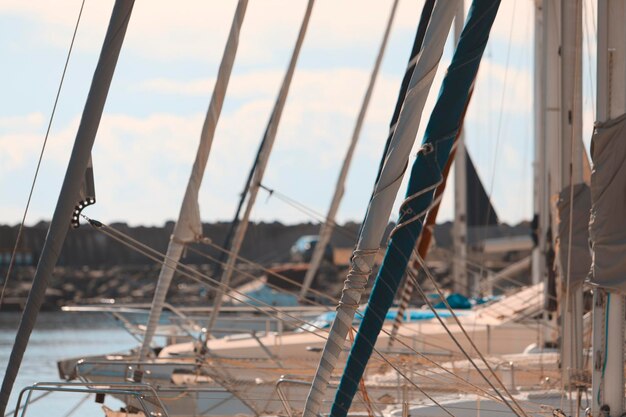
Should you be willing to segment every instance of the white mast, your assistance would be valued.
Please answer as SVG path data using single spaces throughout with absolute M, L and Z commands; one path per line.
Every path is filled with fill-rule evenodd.
M 594 416 L 599 416 L 601 406 L 608 405 L 612 416 L 620 416 L 624 411 L 624 313 L 625 305 L 623 293 L 613 290 L 597 288 L 594 292 L 593 327 L 593 337 L 592 412 Z M 597 86 L 597 122 L 604 122 L 626 113 L 626 24 L 626 3 L 621 0 L 598 0 Z
M 352 257 L 350 269 L 343 288 L 335 319 L 332 324 L 328 338 L 306 402 L 303 417 L 316 417 L 319 413 L 330 378 L 343 351 L 346 338 L 376 257 L 399 188 L 408 162 L 408 156 L 415 141 L 423 108 L 438 67 L 450 26 L 458 8 L 458 1 L 437 1 L 425 36 L 424 45 L 412 77 L 398 124 L 386 155 L 386 160 L 379 179 L 374 188 L 357 244 Z
M 292 56 L 277 99 L 271 115 L 265 135 L 263 148 L 260 153 L 258 162 L 249 191 L 249 195 L 241 222 L 237 227 L 226 265 L 221 277 L 221 286 L 217 288 L 216 295 L 207 326 L 207 332 L 213 328 L 223 301 L 224 290 L 229 284 L 248 225 L 250 215 L 256 199 L 276 136 L 277 130 L 285 104 L 292 79 L 294 74 L 297 61 L 304 39 L 314 4 L 314 0 L 309 0 Z
M 544 217 L 540 220 L 545 244 L 544 255 L 548 248 L 547 235 L 548 231 L 552 230 L 552 240 L 549 244 L 553 244 L 556 231 L 554 220 L 551 215 L 550 205 L 551 197 L 558 194 L 561 190 L 560 174 L 561 112 L 560 105 L 561 101 L 560 92 L 560 56 L 559 52 L 560 46 L 561 25 L 560 6 L 558 2 L 552 0 L 543 2 L 542 13 L 543 11 L 542 61 L 541 95 L 543 115 L 541 122 L 543 144 L 545 150 L 543 179 L 545 186 L 543 190 Z M 558 337 L 558 332 L 553 332 L 545 336 L 547 340 L 556 341 Z M 549 300 L 550 288 L 548 280 L 546 280 L 544 294 L 546 296 L 545 300 Z M 552 264 L 545 267 L 552 268 Z
M 583 150 L 582 135 L 582 0 L 561 0 L 561 7 L 561 106 L 561 119 L 560 174 L 561 190 L 570 189 L 575 185 L 583 182 L 582 167 Z M 561 293 L 560 301 L 561 329 L 561 366 L 562 384 L 564 388 L 575 386 L 574 380 L 580 380 L 580 374 L 583 367 L 582 286 L 580 277 L 574 277 L 570 275 L 571 265 L 575 260 L 570 259 L 572 241 L 568 239 L 569 247 L 560 246 L 560 251 L 570 251 L 565 257 L 561 256 L 557 259 L 568 259 L 566 266 L 559 262 Z M 576 279 L 577 285 L 570 284 Z
M 464 136 L 463 130 L 458 135 L 454 165 L 454 203 L 455 215 L 453 228 L 452 232 L 453 236 L 454 260 L 452 264 L 454 291 L 469 296 L 475 296 L 473 283 L 467 272 L 467 193 L 466 154 Z M 464 18 L 464 1 L 461 0 L 454 21 L 454 38 L 455 46 L 457 45 L 463 28 Z
M 560 150 L 561 138 L 561 110 L 560 105 L 561 101 L 560 92 L 561 80 L 560 59 L 560 48 L 561 22 L 560 5 L 555 1 L 546 1 L 543 6 L 544 52 L 544 76 L 542 88 L 544 97 L 545 108 L 544 123 L 544 136 L 546 140 L 546 162 L 548 181 L 548 188 L 547 192 L 548 198 L 560 192 L 561 188 Z
M 336 215 L 345 190 L 345 183 L 355 148 L 358 141 L 363 123 L 369 104 L 382 61 L 386 47 L 399 0 L 395 0 L 393 4 L 381 44 L 369 82 L 357 119 L 353 132 L 349 147 L 344 160 L 336 185 L 334 195 L 325 220 L 321 227 L 318 240 L 312 256 L 311 261 L 303 282 L 299 297 L 304 299 L 322 261 L 325 251 L 325 249 L 329 242 L 334 228 Z
M 548 227 L 549 209 L 549 201 L 547 191 L 546 158 L 546 148 L 544 131 L 545 98 L 543 94 L 543 80 L 545 76 L 545 68 L 543 64 L 545 56 L 544 51 L 544 45 L 543 0 L 535 0 L 534 61 L 534 142 L 535 150 L 534 173 L 534 213 L 537 217 L 536 232 L 537 244 L 532 253 L 532 283 L 536 284 L 546 281 L 546 235 Z M 543 292 L 547 295 L 547 285 Z
M 247 6 L 248 0 L 239 0 L 235 13 L 226 45 L 209 107 L 205 119 L 195 160 L 180 210 L 179 217 L 170 240 L 163 265 L 161 269 L 151 308 L 147 326 L 139 356 L 140 360 L 145 360 L 150 350 L 150 346 L 162 312 L 164 302 L 178 262 L 187 243 L 198 241 L 202 236 L 202 227 L 198 199 L 198 194 L 209 155 L 217 124 L 221 111 L 237 51 L 240 31 Z

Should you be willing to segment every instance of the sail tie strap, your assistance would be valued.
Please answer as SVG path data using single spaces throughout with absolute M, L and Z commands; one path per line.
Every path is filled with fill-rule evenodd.
M 338 310 L 345 306 L 355 311 L 359 306 L 360 293 L 364 290 L 367 284 L 369 276 L 372 272 L 372 268 L 365 258 L 368 258 L 374 256 L 378 253 L 378 249 L 363 249 L 354 251 L 350 271 L 345 282 L 342 292 L 348 295 L 353 291 L 358 291 L 358 297 L 342 297 L 337 307 Z

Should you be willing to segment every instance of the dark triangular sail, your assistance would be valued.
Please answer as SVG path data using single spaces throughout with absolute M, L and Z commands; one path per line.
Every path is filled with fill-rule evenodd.
M 498 217 L 496 212 L 485 189 L 466 147 L 466 172 L 467 206 L 467 227 L 493 226 L 498 224 Z

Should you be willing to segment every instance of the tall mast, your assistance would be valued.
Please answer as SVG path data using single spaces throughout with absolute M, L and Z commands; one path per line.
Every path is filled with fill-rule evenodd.
M 473 286 L 467 271 L 467 187 L 466 158 L 465 141 L 462 129 L 458 136 L 455 155 L 454 166 L 454 221 L 452 233 L 453 237 L 454 259 L 452 264 L 453 282 L 454 291 L 469 296 L 475 296 Z M 454 21 L 454 34 L 455 46 L 457 45 L 463 28 L 464 18 L 464 0 L 461 0 Z
M 90 158 L 91 153 L 107 97 L 134 3 L 134 0 L 116 0 L 114 5 L 101 52 L 94 74 L 77 133 L 65 176 L 55 210 L 38 264 L 29 295 L 21 319 L 0 392 L 0 415 L 5 415 L 6 407 L 26 348 L 44 298 L 49 279 L 56 264 L 71 222 L 74 207 L 79 198 L 79 193 Z
M 323 259 L 325 249 L 329 242 L 334 228 L 336 215 L 345 190 L 345 182 L 356 146 L 377 78 L 384 54 L 397 8 L 398 0 L 395 0 L 392 7 L 372 73 L 367 88 L 355 125 L 351 139 L 337 182 L 331 204 L 324 222 L 320 229 L 319 237 L 312 256 L 310 264 L 304 279 L 299 298 L 304 299 Z
M 547 259 L 552 257 L 555 233 L 555 220 L 551 214 L 551 207 L 550 203 L 552 196 L 557 195 L 561 190 L 560 150 L 561 142 L 561 101 L 560 90 L 561 86 L 560 51 L 561 22 L 560 9 L 560 3 L 556 1 L 544 1 L 542 9 L 542 55 L 541 64 L 542 68 L 541 89 L 541 107 L 542 113 L 541 124 L 544 155 L 542 160 L 543 164 L 542 193 L 541 200 L 544 217 L 539 219 L 540 229 L 545 247 L 543 254 Z M 546 281 L 544 285 L 544 293 L 547 307 L 554 311 L 555 306 L 551 303 L 555 286 L 552 261 L 548 259 L 545 266 L 546 276 Z M 558 338 L 558 331 L 554 331 L 549 335 L 543 335 L 547 340 L 554 341 Z M 556 319 L 555 313 L 552 319 Z
M 624 378 L 623 374 L 624 360 L 624 316 L 625 302 L 623 292 L 603 286 L 595 289 L 594 293 L 593 324 L 593 335 L 592 412 L 594 416 L 599 416 L 602 405 L 609 405 L 611 416 L 620 416 L 624 411 Z M 626 24 L 626 3 L 620 0 L 598 0 L 598 30 L 597 61 L 597 124 L 608 122 L 623 115 L 626 111 Z M 594 185 L 594 172 L 592 176 L 592 201 Z M 624 137 L 612 139 L 623 141 Z M 594 227 L 590 227 L 590 235 Z M 619 273 L 626 273 L 623 269 Z
M 583 183 L 582 164 L 583 153 L 582 130 L 582 0 L 561 0 L 561 7 L 561 90 L 561 127 L 560 166 L 561 192 L 566 191 L 567 196 L 573 190 L 575 185 Z M 568 239 L 568 247 L 560 246 L 560 251 L 565 251 L 558 258 L 566 262 L 559 262 L 561 295 L 560 299 L 561 331 L 561 373 L 563 386 L 573 388 L 576 384 L 572 384 L 574 378 L 579 380 L 583 367 L 583 327 L 582 282 L 585 278 L 572 276 L 571 267 L 575 260 L 571 259 L 571 239 Z M 572 235 L 568 224 L 564 228 Z M 569 207 L 572 213 L 575 208 Z
M 534 0 L 534 20 L 535 24 L 534 37 L 534 144 L 535 151 L 534 162 L 534 231 L 536 240 L 532 255 L 532 284 L 538 284 L 546 281 L 546 241 L 549 214 L 549 201 L 547 191 L 546 156 L 546 145 L 544 128 L 545 100 L 543 93 L 543 82 L 545 74 L 544 58 L 545 60 L 544 43 L 543 0 Z M 544 293 L 548 291 L 546 286 Z
M 186 244 L 200 240 L 203 234 L 198 199 L 198 194 L 204 174 L 218 121 L 222 108 L 238 47 L 240 32 L 247 6 L 248 0 L 239 0 L 235 13 L 219 69 L 217 79 L 202 129 L 200 140 L 193 167 L 180 210 L 179 217 L 170 240 L 163 265 L 161 269 L 151 308 L 147 326 L 139 356 L 140 361 L 146 360 L 154 334 L 159 322 L 166 296 L 179 260 Z
M 561 171 L 560 167 L 561 139 L 561 81 L 560 49 L 561 43 L 561 13 L 560 3 L 553 1 L 546 1 L 543 6 L 544 51 L 545 55 L 543 62 L 544 68 L 543 91 L 545 103 L 544 128 L 544 136 L 546 140 L 546 151 L 549 183 L 548 188 L 548 195 L 553 196 L 561 191 Z
M 417 62 L 411 78 L 404 103 L 398 121 L 391 140 L 386 147 L 378 176 L 359 235 L 358 241 L 351 260 L 350 270 L 346 279 L 337 310 L 337 314 L 333 322 L 310 390 L 305 404 L 304 417 L 317 417 L 331 376 L 342 353 L 346 338 L 373 266 L 407 164 L 409 155 L 414 143 L 425 103 L 443 52 L 443 48 L 458 6 L 458 1 L 437 1 L 435 5 L 424 38 L 424 47 L 417 57 Z
M 387 314 L 422 229 L 423 221 L 433 202 L 434 192 L 442 180 L 442 171 L 447 163 L 469 96 L 500 2 L 489 0 L 473 0 L 466 24 L 445 77 L 436 103 L 426 128 L 422 145 L 412 166 L 406 197 L 400 209 L 400 217 L 391 235 L 383 262 L 379 270 L 364 314 L 341 379 L 330 413 L 330 417 L 343 417 L 347 415 Z M 455 13 L 459 3 L 449 3 Z M 401 124 L 406 111 L 406 103 L 401 118 Z
M 215 323 L 223 301 L 224 290 L 229 284 L 248 225 L 250 215 L 256 199 L 274 142 L 293 76 L 298 58 L 305 36 L 315 0 L 309 0 L 292 56 L 278 96 L 267 126 L 263 140 L 263 149 L 260 155 L 254 174 L 245 210 L 241 221 L 235 233 L 227 262 L 221 277 L 221 286 L 217 288 L 216 295 L 207 326 L 207 331 L 211 331 Z

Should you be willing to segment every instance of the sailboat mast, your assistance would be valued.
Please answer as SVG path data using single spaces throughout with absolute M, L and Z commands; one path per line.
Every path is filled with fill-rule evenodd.
M 583 157 L 582 126 L 582 0 L 562 0 L 561 5 L 561 92 L 561 128 L 560 145 L 561 191 L 567 190 L 568 195 L 575 185 L 583 183 L 582 164 Z M 563 387 L 574 388 L 573 380 L 579 380 L 583 367 L 583 327 L 582 318 L 583 314 L 582 283 L 584 277 L 573 277 L 571 273 L 571 265 L 574 261 L 571 257 L 572 240 L 568 239 L 569 246 L 561 245 L 559 251 L 568 251 L 564 256 L 559 256 L 560 260 L 567 259 L 566 263 L 559 266 L 561 294 L 560 300 L 561 330 L 561 371 Z M 564 227 L 571 233 L 569 225 Z M 569 209 L 573 212 L 573 207 Z
M 593 335 L 592 412 L 595 417 L 601 415 L 600 409 L 606 405 L 610 407 L 610 416 L 620 416 L 624 411 L 624 312 L 626 307 L 623 293 L 612 289 L 598 287 L 594 290 L 593 327 Z M 603 0 L 598 2 L 597 26 L 598 30 L 597 61 L 597 102 L 596 115 L 597 123 L 607 122 L 626 113 L 626 24 L 626 3 L 619 0 Z M 593 173 L 592 175 L 592 197 L 593 193 Z M 616 140 L 625 140 L 622 136 Z
M 423 221 L 433 202 L 434 192 L 442 179 L 442 171 L 449 159 L 455 137 L 460 125 L 463 114 L 500 2 L 487 0 L 473 0 L 466 24 L 445 77 L 436 103 L 426 128 L 421 148 L 412 166 L 406 197 L 400 209 L 400 217 L 391 235 L 383 262 L 379 270 L 364 314 L 341 379 L 330 413 L 330 417 L 345 417 L 348 413 L 358 386 L 384 323 L 384 319 L 389 309 L 422 229 Z M 450 3 L 456 12 L 458 5 Z
M 161 269 L 150 312 L 147 326 L 139 356 L 141 362 L 147 358 L 153 337 L 159 322 L 166 296 L 179 260 L 187 243 L 198 241 L 202 236 L 202 226 L 199 212 L 198 193 L 204 174 L 219 117 L 221 112 L 238 47 L 240 33 L 247 6 L 248 0 L 239 0 L 235 13 L 219 69 L 214 89 L 205 119 L 195 160 L 177 221 L 169 243 L 164 262 Z
M 345 182 L 348 174 L 352 159 L 360 134 L 383 58 L 393 22 L 396 12 L 399 0 L 395 0 L 392 7 L 384 33 L 377 57 L 373 68 L 365 95 L 357 118 L 350 142 L 337 182 L 332 200 L 324 222 L 320 229 L 319 236 L 306 274 L 304 278 L 299 297 L 302 299 L 306 298 L 306 295 L 323 259 L 326 247 L 330 241 L 334 228 L 336 215 L 345 190 Z
M 532 255 L 532 284 L 538 284 L 546 281 L 546 242 L 549 213 L 549 205 L 547 191 L 546 156 L 546 144 L 544 132 L 545 98 L 543 94 L 543 82 L 545 75 L 545 67 L 543 63 L 545 58 L 544 50 L 544 41 L 543 0 L 534 0 L 534 20 L 535 24 L 534 35 L 534 130 L 534 146 L 535 150 L 534 165 L 534 213 L 533 226 L 536 240 Z M 543 292 L 547 294 L 547 285 Z
M 542 132 L 541 138 L 543 142 L 541 148 L 544 153 L 541 160 L 544 169 L 541 180 L 542 188 L 541 204 L 544 216 L 539 218 L 544 247 L 543 255 L 547 257 L 552 257 L 554 245 L 553 239 L 555 235 L 555 220 L 551 214 L 550 203 L 552 196 L 556 195 L 561 191 L 560 176 L 561 111 L 560 82 L 561 73 L 559 52 L 561 31 L 560 2 L 546 1 L 542 5 L 542 10 L 541 68 L 541 106 L 542 116 L 540 120 Z M 556 307 L 550 302 L 554 296 L 555 278 L 552 272 L 553 264 L 548 260 L 545 265 L 546 279 L 544 286 L 545 306 L 553 312 Z M 553 331 L 548 335 L 543 335 L 546 340 L 552 342 L 558 339 L 558 331 Z M 556 314 L 547 316 L 556 319 Z
M 6 407 L 30 337 L 40 309 L 45 297 L 45 292 L 69 228 L 75 206 L 88 164 L 108 93 L 135 0 L 116 0 L 114 5 L 100 56 L 94 74 L 77 133 L 72 152 L 53 217 L 51 221 L 26 304 L 21 319 L 0 392 L 0 415 L 5 415 Z
M 253 180 L 249 192 L 249 196 L 243 216 L 234 236 L 228 259 L 220 281 L 222 285 L 217 288 L 216 295 L 206 331 L 210 332 L 214 326 L 222 304 L 225 289 L 229 284 L 247 229 L 251 212 L 256 200 L 258 193 L 274 142 L 293 76 L 299 55 L 306 33 L 314 4 L 314 0 L 309 0 L 300 29 L 296 44 L 289 63 L 288 69 L 284 78 L 263 139 L 264 147 L 259 156 L 258 164 L 255 170 Z
M 465 141 L 462 129 L 458 136 L 454 162 L 454 221 L 452 233 L 453 239 L 454 258 L 452 263 L 453 287 L 454 292 L 470 296 L 475 296 L 475 289 L 467 272 L 467 179 Z M 454 34 L 455 46 L 457 45 L 463 28 L 464 18 L 464 1 L 461 0 L 455 17 L 454 26 Z
M 337 310 L 337 314 L 332 324 L 305 406 L 303 417 L 314 417 L 318 415 L 332 374 L 343 351 L 346 338 L 373 266 L 408 161 L 408 157 L 415 141 L 425 103 L 443 52 L 443 48 L 458 6 L 458 1 L 439 1 L 435 3 L 429 25 L 426 30 L 422 51 L 418 56 L 417 61 L 394 134 L 384 153 L 384 162 L 378 176 L 360 232 L 358 241 L 351 260 L 350 270 L 346 279 Z

